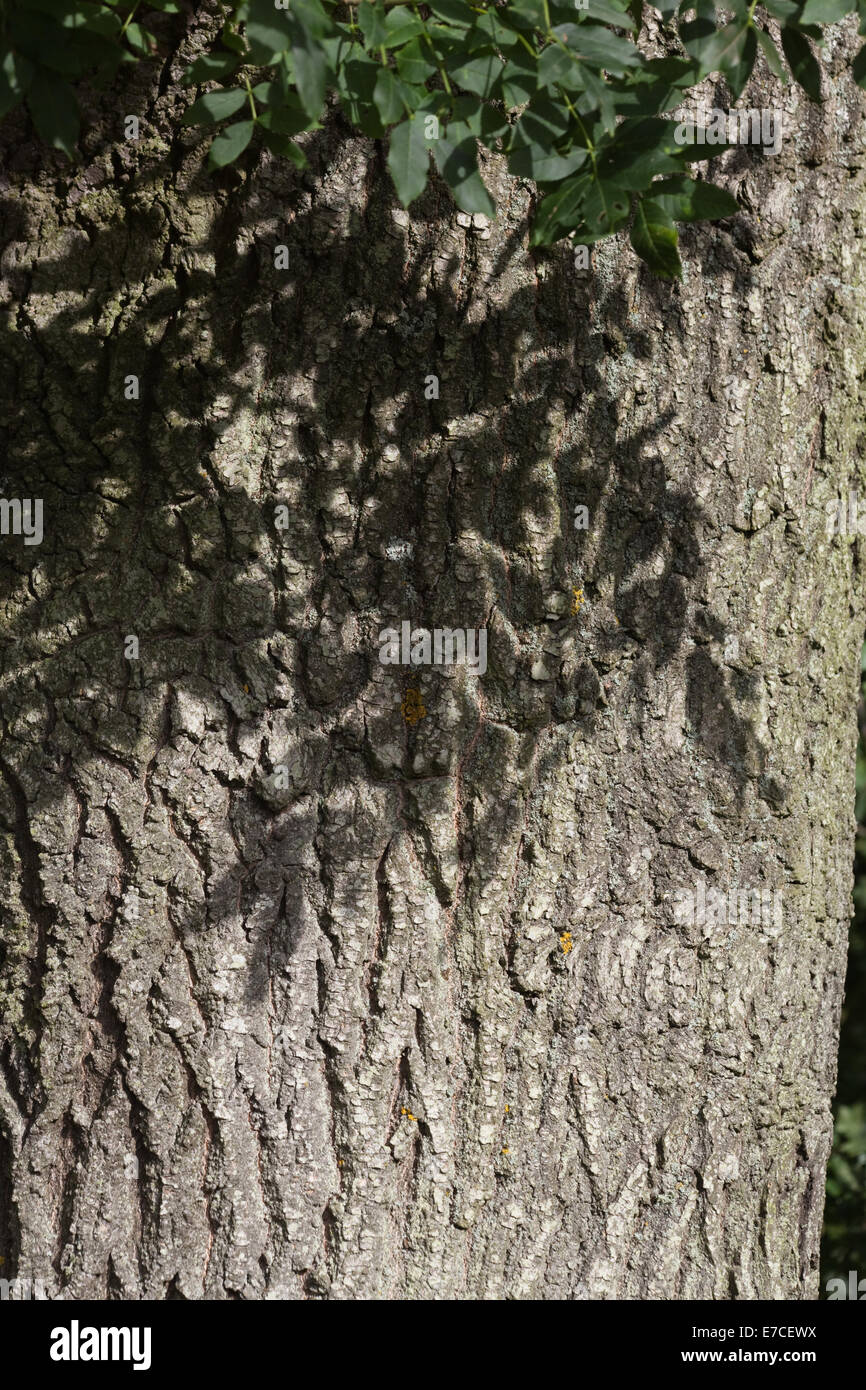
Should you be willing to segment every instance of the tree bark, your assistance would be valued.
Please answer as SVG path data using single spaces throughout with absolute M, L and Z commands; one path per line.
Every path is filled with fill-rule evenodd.
M 865 620 L 860 539 L 827 535 L 826 503 L 864 485 L 863 141 L 859 99 L 832 44 L 822 107 L 756 78 L 747 105 L 784 108 L 786 140 L 775 160 L 746 149 L 723 156 L 719 177 L 745 204 L 740 218 L 684 234 L 684 283 L 654 281 L 620 238 L 599 245 L 584 276 L 567 248 L 527 249 L 533 190 L 485 156 L 484 171 L 501 213 L 489 226 L 466 225 L 438 184 L 406 215 L 396 206 L 378 146 L 351 137 L 337 114 L 309 140 L 307 173 L 251 149 L 238 170 L 207 174 L 200 134 L 179 128 L 182 68 L 214 27 L 208 6 L 159 72 L 134 72 L 121 94 L 92 98 L 80 167 L 34 146 L 23 116 L 4 129 L 6 497 L 44 499 L 44 541 L 0 536 L 0 882 L 0 1270 L 71 1298 L 814 1298 L 850 902 L 858 655 Z M 487 673 L 380 664 L 379 632 L 413 626 L 488 630 Z M 691 924 L 675 909 L 681 892 L 776 890 L 782 919 Z M 122 141 L 125 112 L 142 116 L 141 140 Z

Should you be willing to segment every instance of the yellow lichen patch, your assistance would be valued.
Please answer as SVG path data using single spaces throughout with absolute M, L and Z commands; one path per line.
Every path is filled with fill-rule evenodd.
M 501 1150 L 502 1153 L 507 1155 L 509 1152 L 509 1148 L 504 1146 Z
M 567 955 L 571 950 L 573 946 L 572 937 L 570 931 L 565 931 L 560 936 L 559 940 L 563 954 Z
M 410 1122 L 417 1122 L 415 1116 L 411 1112 L 407 1111 L 407 1116 Z
M 574 588 L 572 590 L 573 597 L 572 600 L 571 614 L 576 615 L 584 601 L 582 589 Z
M 425 717 L 427 712 L 421 698 L 421 692 L 417 689 L 409 688 L 406 692 L 401 703 L 401 712 L 406 722 L 412 725 L 416 724 L 421 718 Z

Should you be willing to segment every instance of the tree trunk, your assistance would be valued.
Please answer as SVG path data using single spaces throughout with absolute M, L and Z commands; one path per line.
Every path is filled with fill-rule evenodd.
M 200 135 L 180 128 L 182 68 L 214 24 L 205 14 L 157 76 L 142 70 L 93 104 L 79 168 L 34 145 L 22 116 L 5 129 L 6 498 L 44 500 L 44 540 L 0 536 L 0 880 L 0 1271 L 74 1298 L 814 1298 L 851 884 L 858 653 L 865 616 L 859 539 L 827 534 L 826 505 L 863 482 L 862 125 L 841 50 L 830 59 L 823 107 L 756 80 L 748 104 L 787 111 L 781 155 L 731 152 L 718 165 L 747 212 L 685 236 L 683 285 L 654 281 L 620 238 L 600 244 L 585 275 L 566 246 L 530 253 L 526 225 L 535 192 L 488 156 L 483 167 L 501 214 L 489 227 L 467 224 L 437 184 L 407 216 L 395 204 L 378 146 L 350 136 L 338 115 L 307 141 L 307 173 L 250 149 L 240 170 L 207 174 Z M 487 668 L 383 665 L 380 632 L 413 628 L 487 629 Z M 776 893 L 690 919 L 683 894 Z M 141 140 L 122 141 L 124 113 L 141 115 Z

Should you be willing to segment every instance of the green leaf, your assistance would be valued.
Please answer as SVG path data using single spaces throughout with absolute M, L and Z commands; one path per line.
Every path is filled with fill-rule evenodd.
M 373 100 L 374 93 L 382 66 L 366 56 L 350 59 L 339 67 L 337 74 L 337 84 L 342 106 L 351 122 L 371 138 L 382 138 L 386 131 Z
M 629 192 L 616 182 L 595 177 L 590 180 L 590 187 L 580 209 L 582 221 L 578 226 L 578 239 L 587 243 L 600 239 L 616 230 L 627 221 L 631 202 Z
M 807 39 L 792 27 L 785 25 L 780 33 L 784 53 L 795 79 L 811 99 L 820 102 L 820 68 L 813 54 Z
M 645 261 L 656 274 L 665 279 L 682 279 L 682 268 L 678 252 L 678 236 L 675 226 L 665 211 L 652 199 L 641 199 L 638 203 L 630 235 L 631 244 L 641 259 Z
M 77 102 L 72 88 L 69 83 L 53 74 L 40 70 L 35 75 L 27 93 L 27 104 L 35 127 L 39 135 L 48 145 L 65 153 L 70 160 L 74 159 L 75 145 L 79 135 L 80 123 Z
M 385 44 L 388 35 L 384 5 L 381 0 L 377 0 L 375 5 L 370 4 L 368 0 L 363 0 L 358 9 L 358 24 L 368 46 L 372 48 L 378 48 Z
M 654 117 L 645 119 L 626 119 L 616 129 L 613 139 L 603 144 L 598 153 L 598 168 L 600 177 L 632 192 L 645 190 L 655 176 L 679 171 L 685 157 L 684 148 L 676 143 L 676 124 Z
M 559 228 L 568 226 L 571 221 L 577 218 L 581 206 L 589 190 L 590 180 L 587 175 L 580 175 L 575 178 L 565 180 L 558 188 L 546 194 L 534 219 L 530 240 L 531 246 L 550 245 L 561 233 Z
M 89 70 L 91 66 L 104 62 L 122 52 L 117 42 L 120 30 L 112 25 L 106 33 L 101 32 L 103 26 L 98 23 L 100 16 L 93 16 L 97 24 L 86 29 L 80 28 L 67 33 L 67 44 L 70 52 L 77 64 L 79 73 L 83 73 Z M 155 42 L 152 35 L 145 32 L 144 36 L 153 46 Z M 105 15 L 106 20 L 117 19 L 116 16 Z
M 519 107 L 529 100 L 536 92 L 538 87 L 538 64 L 522 49 L 515 49 L 502 71 L 502 87 L 503 99 L 508 107 Z
M 601 178 L 614 181 L 618 186 L 631 192 L 641 192 L 648 188 L 655 176 L 675 173 L 681 166 L 681 157 L 654 146 L 643 149 L 616 140 L 603 154 L 598 163 L 598 171 Z
M 606 28 L 590 23 L 557 25 L 553 31 L 578 57 L 598 68 L 603 69 L 615 75 L 619 75 L 642 63 L 642 56 L 630 39 L 612 33 Z
M 579 174 L 576 178 L 568 179 L 545 198 L 535 219 L 530 241 L 532 245 L 548 245 L 571 231 L 581 243 L 590 244 L 615 231 L 627 221 L 630 207 L 630 194 L 613 182 L 596 178 L 589 174 Z
M 313 119 L 317 119 L 323 108 L 329 73 L 329 67 L 324 51 L 313 35 L 309 33 L 295 17 L 291 15 L 289 27 L 292 39 L 292 62 L 297 90 L 304 108 Z
M 743 43 L 739 58 L 726 68 L 726 75 L 733 102 L 736 103 L 746 86 L 753 71 L 757 52 L 757 43 L 756 32 L 752 26 L 746 29 Z
M 863 44 L 853 60 L 851 67 L 852 74 L 856 82 L 861 88 L 866 89 L 866 44 Z
M 857 0 L 806 0 L 798 17 L 800 24 L 829 24 L 837 22 L 850 12 L 857 8 Z
M 540 155 L 551 151 L 554 146 L 562 142 L 570 128 L 570 117 L 564 106 L 541 93 L 533 99 L 512 128 L 510 148 L 537 148 Z
M 501 21 L 502 12 L 491 8 L 476 17 L 475 29 L 494 41 L 497 47 L 501 49 L 512 47 L 520 42 L 519 32 Z
M 515 176 L 533 179 L 538 182 L 557 182 L 576 171 L 588 157 L 587 149 L 583 146 L 559 153 L 555 147 L 564 143 L 570 127 L 570 116 L 561 105 L 541 95 L 526 109 L 512 129 L 509 158 L 509 170 Z
M 290 0 L 290 13 L 311 37 L 320 40 L 335 34 L 334 26 L 331 18 L 319 0 Z
M 682 175 L 654 182 L 651 186 L 651 200 L 674 221 L 715 220 L 733 215 L 739 211 L 739 205 L 730 193 L 712 184 Z
M 89 16 L 87 20 L 87 31 L 97 34 L 110 40 L 116 39 L 121 31 L 121 19 L 114 11 L 101 10 Z
M 249 144 L 255 124 L 251 119 L 230 125 L 214 139 L 209 152 L 209 163 L 212 168 L 221 168 L 233 162 Z
M 529 178 L 539 183 L 558 183 L 581 167 L 588 159 L 587 149 L 575 148 L 566 155 L 558 155 L 535 146 L 516 149 L 509 157 L 508 163 L 511 174 L 517 177 Z
M 460 209 L 468 213 L 481 213 L 491 217 L 495 215 L 495 206 L 478 170 L 476 139 L 470 134 L 463 134 L 460 123 L 451 122 L 448 129 L 433 145 L 434 158 L 441 174 L 449 186 Z
M 642 16 L 642 0 L 632 0 L 621 8 L 613 5 L 604 0 L 589 0 L 588 8 L 580 13 L 586 14 L 589 19 L 612 25 L 624 29 L 639 29 Z
M 679 35 L 687 51 L 698 60 L 702 46 L 718 33 L 718 28 L 714 0 L 695 0 L 694 9 L 696 13 L 695 19 L 684 21 L 681 16 L 686 9 L 685 2 L 679 6 L 680 19 L 678 23 Z
M 409 41 L 424 31 L 423 21 L 415 14 L 400 5 L 389 10 L 386 14 L 385 21 L 386 37 L 383 42 L 386 49 L 393 49 Z
M 407 207 L 423 193 L 428 180 L 430 144 L 425 140 L 424 129 L 425 114 L 419 111 L 391 130 L 387 163 L 394 182 L 397 195 L 403 207 Z
M 612 134 L 617 124 L 617 106 L 614 93 L 609 82 L 587 65 L 581 65 L 581 75 L 586 94 L 586 103 L 592 103 L 598 109 L 603 130 L 607 134 Z M 582 100 L 579 104 L 583 111 L 585 104 Z
M 309 163 L 303 150 L 292 140 L 287 136 L 273 130 L 264 130 L 262 136 L 263 142 L 267 148 L 276 154 L 290 159 L 302 171 Z
M 425 42 L 429 51 L 435 54 L 440 62 L 452 61 L 457 62 L 465 60 L 473 49 L 472 32 L 459 32 L 452 28 L 441 25 L 428 24 Z M 482 36 L 478 35 L 479 46 L 485 42 Z
M 450 77 L 458 86 L 483 97 L 489 98 L 495 94 L 503 71 L 503 60 L 493 49 L 486 49 L 479 55 L 474 55 L 469 61 L 448 66 Z
M 715 29 L 705 37 L 696 37 L 686 44 L 687 51 L 700 62 L 700 74 L 705 76 L 715 72 L 727 73 L 741 65 L 748 27 L 741 21 L 735 20 L 719 29 Z
M 213 124 L 231 116 L 243 106 L 247 100 L 247 91 L 243 88 L 234 88 L 227 90 L 212 91 L 198 98 L 184 114 L 181 121 L 181 125 L 204 124 Z
M 421 85 L 436 72 L 436 64 L 431 61 L 427 53 L 423 48 L 419 40 L 412 40 L 396 53 L 397 70 L 402 80 L 412 85 Z
M 277 81 L 269 81 L 256 84 L 252 89 L 253 94 L 258 104 L 273 107 L 281 106 L 286 97 L 282 84 Z
M 507 14 L 509 21 L 517 23 L 521 29 L 545 29 L 547 24 L 544 0 L 515 0 L 507 6 Z
M 156 41 L 154 35 L 137 23 L 130 23 L 127 27 L 125 33 L 126 40 L 134 50 L 146 56 L 150 54 L 156 47 Z
M 582 74 L 585 66 L 568 50 L 561 47 L 557 44 L 549 44 L 541 53 L 537 67 L 539 86 L 548 90 L 560 84 L 569 90 L 583 90 Z
M 768 33 L 760 27 L 756 27 L 755 32 L 756 37 L 772 74 L 783 82 L 787 82 L 787 76 L 774 42 Z
M 238 55 L 231 53 L 215 53 L 201 56 L 195 60 L 185 72 L 183 80 L 185 85 L 197 84 L 226 77 L 235 70 L 238 64 Z
M 24 97 L 32 81 L 34 69 L 32 64 L 25 58 L 10 50 L 5 53 L 0 68 L 0 118 L 10 110 Z
M 468 4 L 463 0 L 431 0 L 429 7 L 434 14 L 456 27 L 469 28 L 474 24 L 476 13 L 472 6 Z M 511 9 L 518 8 L 512 4 Z
M 405 113 L 406 108 L 401 94 L 402 86 L 388 67 L 380 66 L 373 94 L 373 100 L 384 126 L 395 124 Z
M 312 121 L 300 105 L 296 93 L 292 92 L 286 105 L 266 109 L 259 114 L 258 123 L 267 130 L 286 136 L 293 136 L 304 131 L 321 128 L 316 121 Z
M 508 135 L 512 128 L 504 112 L 472 95 L 460 95 L 454 100 L 450 119 L 465 125 L 470 133 L 490 148 L 497 148 L 504 137 Z M 441 98 L 441 94 L 432 94 L 438 98 Z
M 248 39 L 242 38 L 232 22 L 230 17 L 220 32 L 220 40 L 225 47 L 242 55 L 246 55 L 249 45 Z
M 697 66 L 691 59 L 650 59 L 643 68 L 630 73 L 627 79 L 609 81 L 604 84 L 609 98 L 615 105 L 615 113 L 626 117 L 641 116 L 653 116 L 673 109 L 682 103 L 682 90 L 694 84 Z
M 81 8 L 64 0 L 29 0 L 28 9 L 45 13 L 51 15 L 60 20 L 68 16 L 73 21 L 77 12 Z
M 74 79 L 80 77 L 82 70 L 82 61 L 73 41 L 74 36 L 43 15 L 13 11 L 10 22 L 10 42 L 16 53 L 32 62 L 37 67 L 48 68 Z
M 248 15 L 245 28 L 246 39 L 249 45 L 251 57 L 254 63 L 264 65 L 273 63 L 291 44 L 291 36 L 288 20 L 288 12 L 276 9 L 272 0 L 250 0 Z M 224 35 L 224 41 L 228 44 L 228 40 Z

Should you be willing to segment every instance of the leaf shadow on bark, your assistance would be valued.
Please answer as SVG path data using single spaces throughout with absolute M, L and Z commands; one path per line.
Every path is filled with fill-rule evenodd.
M 462 1050 L 457 1085 L 470 1089 L 485 958 L 478 944 L 460 942 L 516 824 L 526 824 L 573 738 L 590 747 L 690 641 L 690 594 L 702 572 L 703 513 L 696 497 L 669 484 L 660 448 L 670 416 L 623 424 L 611 383 L 660 350 L 644 328 L 633 329 L 624 285 L 580 283 L 561 250 L 530 259 L 521 221 L 493 271 L 474 232 L 445 227 L 448 194 L 434 184 L 407 231 L 395 222 L 379 159 L 355 151 L 346 175 L 339 142 L 327 131 L 312 147 L 313 177 L 306 182 L 268 161 L 223 178 L 215 216 L 197 240 L 186 213 L 214 196 L 178 146 L 179 168 L 147 172 L 124 190 L 121 216 L 76 215 L 34 263 L 26 250 L 34 232 L 17 192 L 0 206 L 11 232 L 9 293 L 16 315 L 4 334 L 10 424 L 4 495 L 45 499 L 44 544 L 0 548 L 3 624 L 0 815 L 5 873 L 24 887 L 2 910 L 26 923 L 4 933 L 8 1014 L 0 1059 L 9 1154 L 63 1087 L 78 1105 L 77 1083 L 58 1080 L 39 1040 L 46 1025 L 73 1039 L 99 1077 L 87 1103 L 92 1128 L 124 1102 L 140 1168 L 156 1172 L 162 1139 L 128 1036 L 142 1026 L 118 980 L 146 972 L 149 1027 L 178 1058 L 191 1105 L 200 1106 L 214 1164 L 221 1146 L 209 1033 L 222 1020 L 220 931 L 247 942 L 245 1005 L 267 1005 L 270 1049 L 294 1006 L 285 979 L 316 918 L 321 1062 L 332 1116 L 332 1145 L 349 1166 L 325 1185 L 352 1183 L 352 1077 L 362 1065 L 398 1077 L 389 1126 L 418 1099 L 426 1049 L 417 1018 L 385 1030 L 387 962 L 399 876 L 413 862 L 446 924 L 447 970 L 473 960 L 456 1007 Z M 740 691 L 712 649 L 726 639 L 722 624 L 705 614 L 701 642 L 682 663 L 695 740 L 736 794 L 763 755 L 748 715 L 749 677 Z M 488 667 L 483 677 L 380 666 L 379 631 L 406 620 L 414 627 L 488 630 Z M 356 1018 L 348 1057 L 330 1009 L 343 962 L 347 865 L 357 863 L 380 905 L 369 924 L 366 1022 Z M 539 952 L 521 957 L 522 877 L 533 852 L 531 835 L 517 834 L 512 899 L 497 964 L 522 1002 L 538 995 Z M 152 1254 L 159 1244 L 157 1183 L 146 1183 L 141 1241 Z M 566 988 L 557 927 L 539 953 L 556 991 Z M 676 333 L 676 291 L 645 281 L 642 290 Z M 63 954 L 72 942 L 92 961 L 63 994 Z M 193 1004 L 177 1025 L 175 965 L 182 966 Z M 250 1097 L 241 1047 L 229 1099 Z M 425 715 L 407 719 L 407 690 L 419 691 Z M 590 531 L 575 530 L 573 511 L 589 506 Z M 274 268 L 274 246 L 288 246 L 288 270 Z M 260 1126 L 259 1142 L 272 1156 L 278 1142 Z M 130 635 L 140 643 L 138 660 L 123 657 Z M 124 399 L 130 375 L 138 377 L 139 399 Z M 424 398 L 429 377 L 438 376 L 439 398 Z

